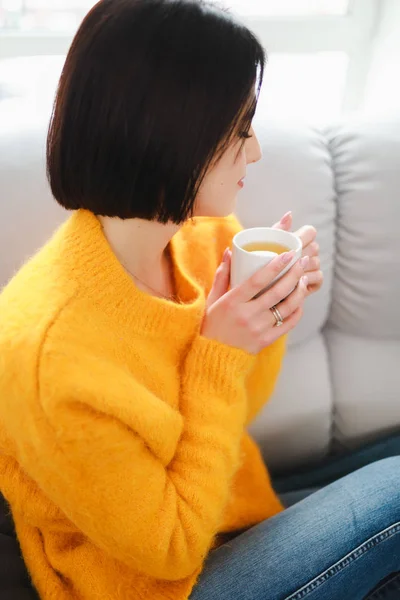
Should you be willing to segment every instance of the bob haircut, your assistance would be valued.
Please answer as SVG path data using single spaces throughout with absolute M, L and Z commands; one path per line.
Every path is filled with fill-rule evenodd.
M 66 209 L 86 208 L 97 215 L 124 218 L 138 218 L 178 224 L 193 216 L 196 195 L 206 171 L 222 154 L 235 137 L 246 137 L 254 114 L 263 76 L 265 57 L 264 50 L 254 35 L 225 11 L 210 3 L 199 0 L 100 0 L 84 18 L 72 42 L 59 81 L 47 134 L 47 176 L 53 196 Z

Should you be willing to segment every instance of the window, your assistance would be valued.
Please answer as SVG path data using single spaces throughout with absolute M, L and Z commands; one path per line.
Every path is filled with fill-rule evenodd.
M 265 75 L 265 83 L 259 105 L 259 113 L 266 112 L 271 115 L 302 116 L 308 120 L 324 120 L 357 110 L 362 104 L 372 52 L 372 44 L 381 6 L 380 0 L 213 0 L 218 4 L 231 10 L 239 16 L 257 35 L 267 50 L 269 59 Z M 95 4 L 95 0 L 0 0 L 0 58 L 25 57 L 43 55 L 65 55 L 77 28 L 88 10 Z
M 94 4 L 93 0 L 0 0 L 0 29 L 11 31 L 72 31 L 76 29 L 85 14 Z M 269 17 L 307 16 L 316 15 L 345 15 L 348 10 L 349 0 L 234 0 L 224 0 L 218 2 L 241 15 L 255 15 Z
M 18 31 L 22 32 L 31 31 L 36 31 L 59 32 L 57 31 L 71 32 L 75 30 L 86 13 L 94 4 L 93 0 L 0 0 L 0 28 L 6 31 Z
M 265 117 L 290 118 L 311 122 L 316 125 L 321 125 L 339 117 L 341 113 L 345 89 L 348 64 L 349 60 L 345 52 L 289 53 L 273 53 L 270 57 L 265 72 L 264 81 L 257 109 L 257 119 Z

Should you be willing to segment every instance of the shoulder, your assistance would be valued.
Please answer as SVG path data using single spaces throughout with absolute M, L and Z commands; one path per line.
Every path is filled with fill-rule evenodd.
M 76 295 L 76 287 L 71 280 L 64 284 L 60 279 L 56 268 L 48 259 L 46 245 L 29 260 L 20 269 L 1 292 L 0 299 L 0 417 L 5 417 L 8 412 L 19 416 L 22 421 L 28 404 L 35 396 L 38 385 L 38 372 L 40 357 L 49 334 L 61 319 L 63 314 Z
M 0 318 L 1 322 L 0 335 L 0 344 L 13 340 L 25 344 L 35 341 L 39 343 L 64 309 L 76 295 L 76 283 L 63 273 L 56 261 L 52 261 L 48 254 L 48 246 L 45 245 L 23 265 L 0 293 Z

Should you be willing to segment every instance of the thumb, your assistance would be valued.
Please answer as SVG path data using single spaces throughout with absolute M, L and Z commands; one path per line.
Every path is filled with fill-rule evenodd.
M 214 279 L 213 284 L 207 299 L 207 309 L 212 305 L 221 297 L 228 291 L 230 282 L 231 251 L 227 247 L 224 253 L 223 259 L 216 272 Z

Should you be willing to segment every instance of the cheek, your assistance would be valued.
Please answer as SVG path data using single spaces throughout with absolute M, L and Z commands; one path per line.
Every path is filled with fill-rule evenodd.
M 246 159 L 246 154 L 245 149 L 243 144 L 241 148 L 238 153 L 237 151 L 234 158 L 234 163 L 233 163 L 236 169 L 240 169 L 242 176 L 245 174 L 247 162 Z
M 228 177 L 228 173 L 224 178 L 221 173 L 219 177 L 208 178 L 202 185 L 196 197 L 195 212 L 195 216 L 218 216 L 216 217 L 226 216 L 233 211 L 233 207 L 239 188 L 237 184 L 241 175 L 237 175 Z
M 220 177 L 221 182 L 226 185 L 230 185 L 235 184 L 245 175 L 246 167 L 246 157 L 243 145 L 242 146 L 229 153 L 229 156 L 226 156 L 226 160 L 222 166 Z
M 208 172 L 204 178 L 196 198 L 197 209 L 199 215 L 205 213 L 209 214 L 215 210 L 218 205 L 220 206 L 227 202 L 232 202 L 235 198 L 239 190 L 238 181 L 246 174 L 246 159 L 244 147 L 236 146 L 228 150 L 222 157 L 218 163 Z

